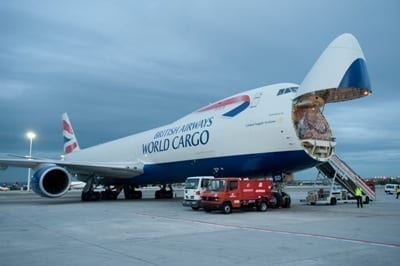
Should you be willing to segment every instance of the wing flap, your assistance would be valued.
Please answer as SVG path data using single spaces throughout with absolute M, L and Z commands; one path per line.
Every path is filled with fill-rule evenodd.
M 93 162 L 76 162 L 62 161 L 58 163 L 59 165 L 65 167 L 73 173 L 78 174 L 92 174 L 107 178 L 131 178 L 143 174 L 144 170 L 144 164 L 140 162 L 117 162 L 113 163 Z

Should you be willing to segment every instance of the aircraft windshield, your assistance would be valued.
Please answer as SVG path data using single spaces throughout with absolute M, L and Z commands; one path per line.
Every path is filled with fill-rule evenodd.
M 197 188 L 199 183 L 199 179 L 197 178 L 193 179 L 190 179 L 186 180 L 185 185 L 185 189 L 195 189 Z
M 209 191 L 224 191 L 225 187 L 225 180 L 211 180 L 211 181 L 208 186 L 207 189 Z

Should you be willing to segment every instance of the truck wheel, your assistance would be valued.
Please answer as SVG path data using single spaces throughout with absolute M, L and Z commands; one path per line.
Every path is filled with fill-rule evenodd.
M 364 203 L 367 204 L 369 204 L 370 200 L 368 196 L 365 198 L 365 199 Z
M 336 198 L 332 197 L 330 201 L 330 205 L 336 205 L 337 201 Z
M 232 212 L 232 208 L 230 204 L 231 203 L 225 202 L 222 206 L 222 211 L 226 214 L 230 214 Z
M 267 202 L 263 200 L 263 201 L 260 202 L 257 206 L 257 210 L 263 212 L 267 211 L 268 207 Z
M 192 210 L 196 211 L 199 210 L 199 207 L 192 207 Z

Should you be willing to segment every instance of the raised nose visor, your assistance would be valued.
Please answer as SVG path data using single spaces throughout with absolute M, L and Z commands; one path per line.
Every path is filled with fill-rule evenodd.
M 339 102 L 363 97 L 371 94 L 371 87 L 363 53 L 355 37 L 350 34 L 343 34 L 335 39 L 325 50 L 311 69 L 301 84 L 293 101 L 293 118 L 298 135 L 306 151 L 315 159 L 322 161 L 328 160 L 333 153 L 336 143 L 332 135 L 329 125 L 321 111 L 321 107 L 326 103 Z
M 325 103 L 344 101 L 359 98 L 371 94 L 371 87 L 363 53 L 355 37 L 350 34 L 343 34 L 335 39 L 326 49 L 316 62 L 303 81 L 298 90 L 295 100 L 299 103 L 303 101 L 303 96 L 312 95 L 321 97 Z

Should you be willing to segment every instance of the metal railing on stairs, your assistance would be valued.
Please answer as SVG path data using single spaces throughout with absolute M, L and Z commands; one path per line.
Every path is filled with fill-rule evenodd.
M 331 178 L 336 178 L 336 181 L 341 185 L 347 190 L 354 195 L 356 186 L 359 186 L 365 194 L 371 200 L 375 200 L 375 193 L 356 173 L 345 163 L 334 154 L 328 161 L 322 164 L 317 166 L 318 170 L 322 172 L 326 177 Z

